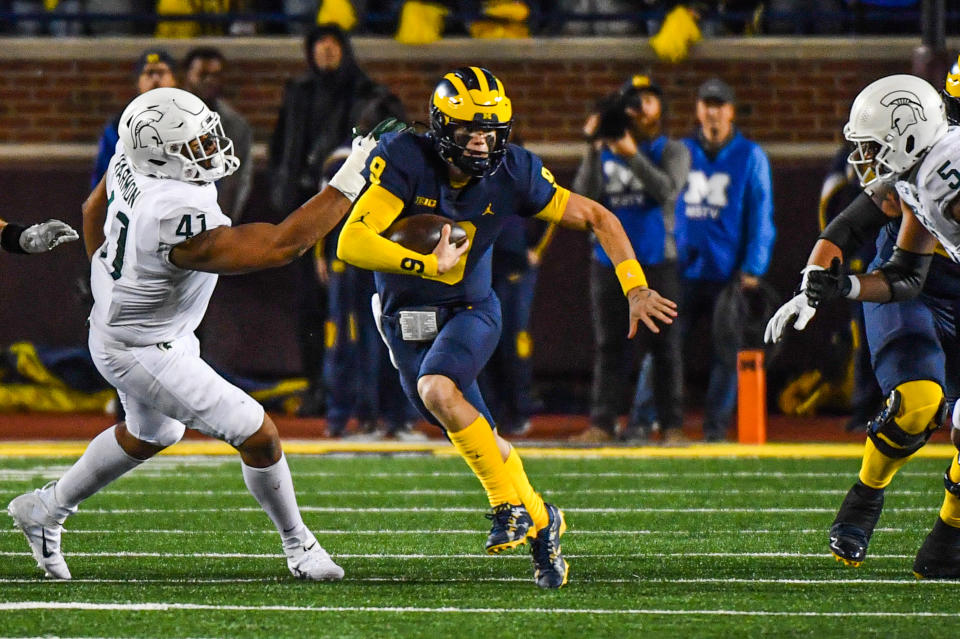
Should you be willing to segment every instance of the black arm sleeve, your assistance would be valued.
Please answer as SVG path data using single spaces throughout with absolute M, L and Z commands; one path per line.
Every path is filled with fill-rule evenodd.
M 820 235 L 818 239 L 824 239 L 831 242 L 840 248 L 845 256 L 876 236 L 877 232 L 890 220 L 870 197 L 865 193 L 861 193 L 830 222 Z
M 0 247 L 11 253 L 27 253 L 20 245 L 20 237 L 26 229 L 26 227 L 11 223 L 7 223 L 0 232 Z
M 924 283 L 934 254 L 920 254 L 907 251 L 899 248 L 895 248 L 893 254 L 889 260 L 880 266 L 878 270 L 887 281 L 891 291 L 891 302 L 895 302 L 913 299 L 920 293 Z

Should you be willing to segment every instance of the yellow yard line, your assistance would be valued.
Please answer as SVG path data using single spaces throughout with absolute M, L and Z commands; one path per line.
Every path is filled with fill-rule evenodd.
M 770 443 L 762 445 L 723 443 L 668 447 L 655 446 L 635 447 L 530 447 L 518 446 L 523 457 L 581 458 L 586 457 L 619 458 L 714 458 L 737 457 L 776 458 L 859 458 L 863 452 L 863 445 L 855 443 Z M 456 456 L 456 452 L 448 442 L 441 440 L 422 442 L 357 442 L 338 440 L 291 440 L 284 442 L 283 447 L 287 454 L 373 453 L 428 453 L 440 456 Z M 87 446 L 87 441 L 0 441 L 0 457 L 78 457 Z M 189 455 L 194 456 L 233 455 L 237 452 L 227 444 L 217 441 L 183 441 L 161 452 L 162 455 Z M 918 451 L 917 457 L 946 459 L 957 452 L 950 444 L 930 444 Z

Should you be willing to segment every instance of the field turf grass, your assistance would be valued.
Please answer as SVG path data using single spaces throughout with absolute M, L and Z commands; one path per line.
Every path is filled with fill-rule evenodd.
M 294 637 L 546 639 L 612 637 L 956 637 L 960 629 L 956 583 L 914 580 L 912 561 L 941 504 L 948 449 L 944 457 L 915 459 L 896 477 L 866 562 L 859 570 L 836 564 L 826 547 L 827 530 L 860 465 L 858 459 L 665 458 L 527 457 L 525 465 L 539 491 L 565 510 L 569 527 L 562 546 L 571 566 L 569 586 L 559 591 L 542 591 L 535 587 L 526 548 L 501 556 L 486 556 L 482 547 L 488 527 L 483 492 L 461 459 L 442 455 L 289 456 L 305 521 L 347 572 L 343 582 L 319 584 L 297 581 L 288 573 L 273 526 L 244 488 L 237 457 L 159 457 L 87 501 L 68 523 L 63 542 L 73 582 L 45 581 L 3 510 L 0 531 L 0 637 Z M 72 458 L 0 458 L 0 504 L 61 474 Z

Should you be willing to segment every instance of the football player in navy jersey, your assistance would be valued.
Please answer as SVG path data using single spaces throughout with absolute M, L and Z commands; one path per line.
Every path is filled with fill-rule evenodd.
M 656 322 L 673 323 L 676 305 L 646 286 L 644 275 L 618 219 L 603 206 L 557 185 L 538 156 L 507 142 L 513 121 L 511 103 L 500 80 L 483 68 L 466 66 L 445 74 L 431 95 L 429 132 L 422 134 L 407 133 L 383 136 L 367 162 L 368 186 L 357 201 L 339 237 L 338 258 L 377 272 L 374 308 L 406 394 L 426 419 L 441 427 L 482 483 L 491 504 L 493 525 L 486 547 L 492 553 L 522 545 L 529 536 L 537 586 L 557 589 L 567 582 L 569 568 L 560 551 L 560 538 L 566 527 L 561 510 L 543 501 L 530 484 L 516 451 L 494 431 L 492 418 L 475 379 L 497 345 L 501 329 L 500 303 L 491 288 L 492 247 L 507 215 L 533 216 L 571 228 L 593 231 L 616 267 L 616 274 L 629 301 L 631 338 L 641 320 L 652 332 L 659 332 Z M 451 226 L 444 226 L 439 243 L 431 254 L 416 253 L 380 235 L 398 218 L 428 212 L 446 216 L 466 230 L 468 240 L 458 247 L 449 243 Z

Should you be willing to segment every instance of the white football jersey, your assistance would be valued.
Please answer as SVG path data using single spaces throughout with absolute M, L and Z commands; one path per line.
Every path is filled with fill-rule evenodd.
M 908 173 L 908 178 L 896 182 L 896 189 L 900 197 L 910 206 L 918 220 L 936 238 L 953 261 L 960 263 L 960 225 L 945 213 L 945 209 L 960 193 L 960 127 L 949 127 L 946 134 L 934 144 L 921 161 L 917 169 Z
M 124 155 L 122 141 L 118 143 L 106 174 L 107 212 L 104 228 L 105 242 L 94 255 L 91 267 L 91 287 L 95 302 L 90 318 L 91 328 L 106 337 L 131 346 L 143 346 L 170 341 L 193 332 L 201 322 L 218 279 L 216 274 L 182 269 L 169 262 L 170 250 L 176 245 L 206 230 L 232 224 L 217 205 L 217 188 L 212 184 L 193 184 L 170 179 L 148 177 L 134 171 Z

